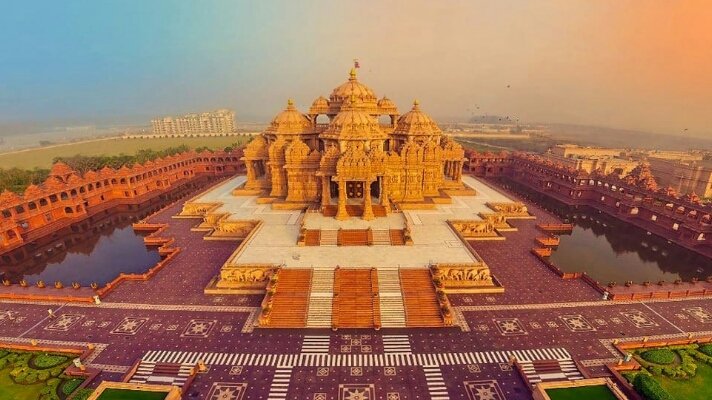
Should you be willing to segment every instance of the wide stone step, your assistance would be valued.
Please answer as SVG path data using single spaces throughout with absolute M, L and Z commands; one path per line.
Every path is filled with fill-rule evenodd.
M 401 269 L 400 274 L 403 291 L 403 297 L 407 326 L 412 327 L 440 327 L 445 326 L 437 299 L 434 285 L 429 270 L 425 269 Z
M 281 269 L 278 274 L 278 280 L 275 293 L 272 298 L 272 309 L 267 323 L 262 326 L 267 327 L 302 327 L 306 326 L 312 273 L 311 269 Z

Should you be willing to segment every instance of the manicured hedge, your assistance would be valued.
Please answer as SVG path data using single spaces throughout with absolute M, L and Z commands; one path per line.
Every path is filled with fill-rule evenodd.
M 61 364 L 69 360 L 69 358 L 65 356 L 61 355 L 47 354 L 39 354 L 32 360 L 35 366 L 40 369 L 45 369 L 53 367 Z
M 676 360 L 675 353 L 669 349 L 663 348 L 665 349 L 655 349 L 646 351 L 641 353 L 640 356 L 646 361 L 653 363 L 664 365 L 672 364 Z
M 646 400 L 674 400 L 672 396 L 651 376 L 645 373 L 639 373 L 634 377 L 633 385 L 637 392 L 641 394 Z
M 68 380 L 64 382 L 61 388 L 62 392 L 64 395 L 68 395 L 75 391 L 83 381 L 83 379 L 74 378 Z

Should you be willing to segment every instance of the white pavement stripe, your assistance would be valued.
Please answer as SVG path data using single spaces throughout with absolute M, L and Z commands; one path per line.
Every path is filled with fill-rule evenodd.
M 426 379 L 426 385 L 428 388 L 431 400 L 449 400 L 449 396 L 444 381 L 440 367 L 436 365 L 428 365 L 423 367 L 424 374 Z
M 217 353 L 205 352 L 155 351 L 148 351 L 142 359 L 142 363 L 163 363 L 194 364 L 201 360 L 208 365 L 247 365 L 266 366 L 277 365 L 313 367 L 318 366 L 335 366 L 339 367 L 358 366 L 400 366 L 423 365 L 450 365 L 504 363 L 509 361 L 511 357 L 515 357 L 520 363 L 549 359 L 558 360 L 564 362 L 571 359 L 569 354 L 564 348 L 542 348 L 537 349 L 449 353 L 422 353 L 414 354 L 410 352 L 385 352 L 381 354 L 331 354 L 327 352 L 302 352 L 298 354 Z

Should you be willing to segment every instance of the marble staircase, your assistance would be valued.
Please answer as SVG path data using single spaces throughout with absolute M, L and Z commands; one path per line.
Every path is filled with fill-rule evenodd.
M 334 276 L 334 268 L 314 268 L 312 274 L 312 278 L 306 326 L 309 328 L 330 328 L 332 321 L 332 311 Z
M 337 246 L 338 242 L 338 230 L 328 229 L 322 229 L 320 233 L 320 246 Z
M 378 268 L 378 289 L 380 300 L 380 305 L 381 323 L 383 327 L 405 327 L 406 325 L 404 304 L 401 289 L 400 277 L 398 268 Z
M 372 229 L 372 244 L 380 246 L 390 246 L 391 244 L 390 230 L 386 229 Z

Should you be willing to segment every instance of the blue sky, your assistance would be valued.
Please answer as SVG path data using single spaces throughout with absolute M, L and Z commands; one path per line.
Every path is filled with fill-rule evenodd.
M 84 1 L 5 1 L 0 16 L 0 123 L 53 120 L 120 122 L 145 122 L 152 116 L 227 107 L 235 109 L 240 120 L 265 120 L 277 113 L 291 96 L 304 111 L 317 95 L 326 95 L 346 78 L 353 57 L 361 60 L 360 78 L 380 95 L 389 95 L 404 112 L 416 97 L 424 109 L 439 118 L 467 117 L 477 105 L 482 113 L 518 116 L 523 120 L 590 124 L 673 133 L 688 127 L 692 135 L 712 134 L 706 114 L 712 107 L 712 51 L 708 46 L 712 37 L 706 22 L 712 18 L 712 8 L 703 1 L 662 2 L 556 0 L 535 2 L 507 0 L 500 2 L 470 1 L 288 1 L 88 0 Z

